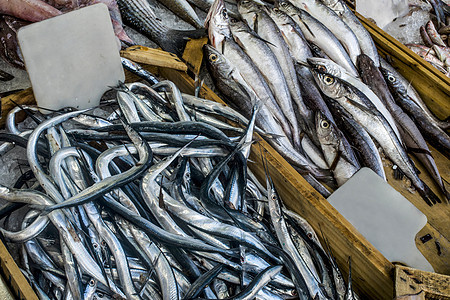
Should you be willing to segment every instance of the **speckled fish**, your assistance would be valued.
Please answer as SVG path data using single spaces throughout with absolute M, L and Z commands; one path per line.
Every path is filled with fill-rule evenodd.
M 118 0 L 119 8 L 123 18 L 126 22 L 158 44 L 163 50 L 180 55 L 182 54 L 184 48 L 188 38 L 199 38 L 206 35 L 205 29 L 189 30 L 184 31 L 171 29 L 164 25 L 160 19 L 156 15 L 152 8 L 146 0 Z
M 426 26 L 426 30 L 432 42 L 440 46 L 446 47 L 447 46 L 443 41 L 436 29 L 432 21 L 431 20 L 427 22 Z

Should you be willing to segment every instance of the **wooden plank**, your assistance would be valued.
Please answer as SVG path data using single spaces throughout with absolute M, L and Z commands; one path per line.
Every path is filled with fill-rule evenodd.
M 450 299 L 450 276 L 442 275 L 430 272 L 421 271 L 416 269 L 396 265 L 395 270 L 395 293 L 397 297 L 416 294 L 422 291 L 425 292 L 425 299 Z
M 250 168 L 260 180 L 265 178 L 260 153 L 261 147 L 269 165 L 269 170 L 280 195 L 287 206 L 296 211 L 308 220 L 317 232 L 322 232 L 327 238 L 339 265 L 347 277 L 348 271 L 347 261 L 350 255 L 352 259 L 352 267 L 353 282 L 356 290 L 363 298 L 380 299 L 392 299 L 394 290 L 393 277 L 394 266 L 377 250 L 316 191 L 303 179 L 299 173 L 266 142 L 259 137 L 259 142 L 252 146 L 250 161 L 255 162 L 250 164 Z M 194 81 L 186 73 L 169 70 L 162 70 L 161 75 L 175 83 L 183 92 L 192 93 L 194 89 Z M 200 91 L 200 96 L 209 99 L 222 103 L 225 103 L 207 87 L 203 86 Z
M 162 50 L 150 48 L 142 46 L 134 46 L 121 51 L 120 54 L 123 57 L 127 58 L 136 62 L 159 67 L 165 67 L 174 69 L 182 71 L 187 71 L 187 65 L 179 59 L 176 55 Z
M 13 259 L 3 243 L 0 241 L 0 263 L 2 276 L 4 277 L 6 282 L 9 286 L 16 299 L 38 300 L 38 298 L 33 290 Z
M 418 232 L 415 239 L 416 245 L 419 250 L 430 263 L 432 266 L 435 272 L 442 274 L 449 275 L 450 273 L 450 242 L 448 238 L 443 234 L 431 225 L 428 222 L 425 227 Z M 444 233 L 448 235 L 448 231 Z
M 1 99 L 1 109 L 0 128 L 4 128 L 3 127 L 5 123 L 8 112 L 16 106 L 13 102 L 13 101 L 21 105 L 31 105 L 36 104 L 33 93 L 31 88 L 22 91 L 5 97 Z
M 199 74 L 203 58 L 203 53 L 202 49 L 204 45 L 208 43 L 208 39 L 209 38 L 206 37 L 199 39 L 191 39 L 187 42 L 182 58 L 186 63 L 189 68 L 195 75 Z

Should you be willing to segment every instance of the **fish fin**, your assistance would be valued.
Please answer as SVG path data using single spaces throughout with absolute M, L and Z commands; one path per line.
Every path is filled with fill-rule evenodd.
M 365 112 L 372 114 L 372 111 L 367 107 L 347 97 L 346 98 L 351 104 L 355 106 L 359 109 Z
M 207 36 L 207 32 L 205 28 L 199 28 L 201 29 L 189 30 L 176 30 L 172 29 L 167 31 L 167 36 L 171 36 L 171 39 L 160 41 L 160 45 L 163 50 L 173 53 L 181 57 L 186 44 L 189 39 L 194 39 L 201 38 Z
M 237 36 L 233 36 L 236 43 L 245 51 L 246 48 L 244 44 Z
M 278 47 L 277 46 L 265 39 L 260 36 L 255 32 L 250 32 L 250 34 L 251 34 L 256 38 L 274 47 Z
M 422 180 L 423 187 L 423 191 L 422 189 L 418 189 L 418 191 L 421 196 L 426 203 L 430 206 L 432 206 L 437 203 L 442 203 L 442 202 L 438 196 L 430 189 L 428 185 L 426 185 Z
M 332 171 L 334 171 L 341 157 L 342 151 L 338 150 L 338 151 L 329 169 Z
M 426 154 L 430 156 L 431 158 L 432 156 L 432 155 L 430 151 L 426 149 L 421 148 L 407 147 L 407 151 L 411 153 L 422 154 Z
M 316 37 L 314 33 L 313 32 L 305 22 L 299 18 L 300 22 L 305 26 L 308 31 L 314 38 Z
M 14 75 L 7 73 L 6 71 L 0 70 L 0 81 L 9 81 L 15 78 Z

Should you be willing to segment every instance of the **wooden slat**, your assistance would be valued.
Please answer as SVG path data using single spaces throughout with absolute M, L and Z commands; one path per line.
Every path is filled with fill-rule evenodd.
M 353 282 L 356 290 L 363 298 L 380 299 L 392 299 L 394 287 L 392 278 L 394 266 L 377 250 L 314 189 L 298 174 L 288 162 L 284 159 L 265 141 L 259 138 L 259 142 L 252 146 L 252 151 L 249 160 L 255 162 L 250 164 L 250 168 L 260 180 L 264 180 L 264 173 L 260 154 L 260 145 L 263 150 L 269 166 L 269 170 L 280 195 L 287 206 L 296 211 L 308 220 L 317 232 L 322 232 L 327 238 L 339 265 L 347 277 L 348 271 L 347 262 L 350 255 L 352 259 L 352 270 Z M 183 92 L 192 93 L 194 89 L 194 82 L 186 73 L 169 70 L 161 71 L 161 75 L 175 83 Z M 207 87 L 203 85 L 199 96 L 222 103 L 225 103 Z
M 134 46 L 121 51 L 120 54 L 121 56 L 132 60 L 136 62 L 145 64 L 153 66 L 170 68 L 182 71 L 187 71 L 187 65 L 179 59 L 176 55 L 162 50 L 150 48 L 142 46 Z
M 9 286 L 16 299 L 38 300 L 38 298 L 29 284 L 13 259 L 2 242 L 0 242 L 0 264 L 1 268 L 2 276 L 4 276 L 6 282 Z
M 190 39 L 187 43 L 182 57 L 184 61 L 185 61 L 189 68 L 195 75 L 199 74 L 203 58 L 203 53 L 202 49 L 203 45 L 207 44 L 208 40 L 207 36 L 206 38 L 196 39 Z
M 395 291 L 396 297 L 418 294 L 422 291 L 425 292 L 425 299 L 450 299 L 450 276 L 442 275 L 434 273 L 422 271 L 415 269 L 402 266 L 396 266 L 395 271 Z
M 29 88 L 25 90 L 5 97 L 1 99 L 1 111 L 0 128 L 3 128 L 8 112 L 15 107 L 15 104 L 11 101 L 13 101 L 21 105 L 31 105 L 36 103 L 31 88 Z

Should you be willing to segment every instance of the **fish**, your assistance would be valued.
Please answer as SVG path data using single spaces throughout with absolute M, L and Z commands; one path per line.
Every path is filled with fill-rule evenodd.
M 343 46 L 332 32 L 316 19 L 307 12 L 294 6 L 294 5 L 287 1 L 279 1 L 277 7 L 281 10 L 289 15 L 299 26 L 308 42 L 315 44 L 331 58 L 334 61 L 345 68 L 348 72 L 357 77 L 358 75 L 356 68 Z
M 50 5 L 43 1 L 39 0 L 33 0 L 29 1 L 21 0 L 16 1 L 0 0 L 0 13 L 2 14 L 14 16 L 23 20 L 33 22 L 37 22 L 53 17 L 57 16 L 62 14 L 62 12 Z
M 430 206 L 441 201 L 422 180 L 417 175 L 416 170 L 402 145 L 384 117 L 370 103 L 366 96 L 351 86 L 347 85 L 341 80 L 333 76 L 313 71 L 317 83 L 323 92 L 330 98 L 339 103 L 340 106 L 351 114 L 356 121 L 363 126 L 366 130 L 380 145 L 386 154 L 400 169 L 410 180 L 426 203 Z
M 433 43 L 440 46 L 445 47 L 447 46 L 442 40 L 434 25 L 432 21 L 431 20 L 426 23 L 426 31 L 428 35 Z
M 343 130 L 344 134 L 354 150 L 355 154 L 359 159 L 361 166 L 368 167 L 386 181 L 386 176 L 383 165 L 383 162 L 377 146 L 364 128 L 357 122 L 353 118 L 348 112 L 343 109 L 335 102 L 330 102 L 329 105 L 335 117 L 336 125 Z
M 342 0 L 322 0 L 322 2 L 334 11 L 347 25 L 353 32 L 357 38 L 362 53 L 370 57 L 374 62 L 377 67 L 380 65 L 380 58 L 377 49 L 373 40 L 370 34 L 355 15 L 349 8 L 346 3 Z
M 381 67 L 387 70 L 394 75 L 396 80 L 400 82 L 407 90 L 407 94 L 423 111 L 427 116 L 427 118 L 431 119 L 434 123 L 438 124 L 438 126 L 444 130 L 448 130 L 450 127 L 450 121 L 441 121 L 431 112 L 427 106 L 423 101 L 418 93 L 414 88 L 410 82 L 408 81 L 390 65 L 382 59 L 381 62 Z
M 147 1 L 143 0 L 134 0 L 130 1 L 118 0 L 117 2 L 121 15 L 125 22 L 136 29 L 156 43 L 164 50 L 181 56 L 187 41 L 190 38 L 198 38 L 206 36 L 206 32 L 205 29 L 190 30 L 177 30 L 169 28 L 163 24 Z
M 246 0 L 238 1 L 238 9 L 248 25 L 252 19 L 254 23 L 254 30 L 263 40 L 267 41 L 267 44 L 274 54 L 280 66 L 288 87 L 292 100 L 294 103 L 298 112 L 297 119 L 300 126 L 304 131 L 311 132 L 312 124 L 312 113 L 303 101 L 301 91 L 294 64 L 288 47 L 278 27 L 265 10 L 260 6 L 251 1 Z
M 352 150 L 348 145 L 344 145 L 346 140 L 341 131 L 319 111 L 315 115 L 316 130 L 324 156 L 330 169 L 333 173 L 336 180 L 339 186 L 343 185 L 350 178 L 360 169 L 360 165 L 356 159 Z
M 192 7 L 186 0 L 179 0 L 175 1 L 171 0 L 162 0 L 164 1 L 159 1 L 182 19 L 192 25 L 196 28 L 202 28 L 203 24 L 193 8 Z
M 426 167 L 429 172 L 445 192 L 441 177 L 438 172 L 436 164 L 433 157 L 426 153 L 431 153 L 425 140 L 415 122 L 403 111 L 401 107 L 396 104 L 383 76 L 378 68 L 376 68 L 370 59 L 366 56 L 361 55 L 358 59 L 359 59 L 358 67 L 360 70 L 362 80 L 372 88 L 372 89 L 383 101 L 395 119 L 402 133 L 403 140 L 408 148 L 417 150 L 411 150 Z
M 250 57 L 265 79 L 283 113 L 290 125 L 292 132 L 292 136 L 295 147 L 300 147 L 300 130 L 291 99 L 288 84 L 280 65 L 275 55 L 271 50 L 265 41 L 253 33 L 247 25 L 241 21 L 235 21 L 230 23 L 233 36 L 235 40 L 243 49 L 246 54 Z
M 414 120 L 415 122 L 424 134 L 428 141 L 443 152 L 449 154 L 450 146 L 450 139 L 447 133 L 442 130 L 433 120 L 429 118 L 427 114 L 407 95 L 406 88 L 396 78 L 394 74 L 385 69 L 380 68 L 392 93 L 395 97 L 397 101 Z M 444 183 L 440 175 L 436 165 L 433 160 L 421 159 L 432 176 L 437 183 L 444 194 L 448 198 Z M 417 153 L 420 155 L 432 157 L 431 153 Z
M 356 65 L 357 58 L 361 53 L 360 44 L 357 37 L 349 26 L 331 9 L 326 5 L 320 1 L 316 0 L 292 0 L 292 3 L 297 6 L 297 7 L 306 11 L 313 17 L 315 18 L 328 28 L 341 43 L 346 50 L 351 59 L 352 63 Z

